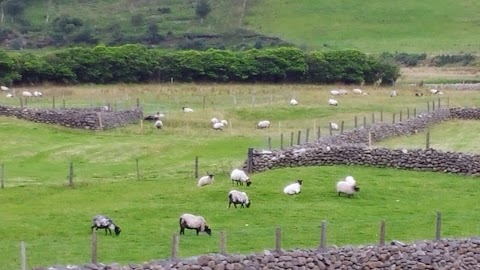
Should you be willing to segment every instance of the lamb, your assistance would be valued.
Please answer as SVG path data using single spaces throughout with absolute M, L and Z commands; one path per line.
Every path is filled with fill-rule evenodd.
M 297 100 L 292 98 L 290 101 L 290 105 L 294 106 L 297 105 L 298 105 L 298 101 Z
M 222 131 L 224 127 L 224 124 L 220 122 L 218 123 L 214 123 L 212 127 L 213 127 L 214 130 L 218 130 Z
M 331 129 L 334 130 L 339 130 L 338 124 L 337 124 L 333 122 L 331 122 L 330 125 Z
M 284 188 L 283 192 L 288 195 L 294 195 L 300 193 L 302 184 L 303 184 L 303 180 L 300 179 L 295 182 L 297 183 L 293 183 L 289 185 Z
M 198 182 L 197 186 L 200 187 L 212 184 L 214 180 L 214 175 L 207 172 L 207 175 L 204 176 L 199 179 Z
M 357 94 L 361 94 L 364 92 L 360 89 L 357 88 L 352 90 L 353 92 L 353 93 Z
M 257 127 L 259 129 L 265 129 L 270 127 L 270 121 L 266 120 L 265 120 L 258 122 Z
M 237 208 L 237 204 L 240 204 L 242 209 L 243 207 L 249 208 L 251 204 L 251 202 L 249 199 L 248 195 L 244 192 L 242 192 L 237 190 L 233 190 L 228 193 L 229 203 L 229 204 L 228 208 L 232 207 L 231 206 L 232 203 L 236 209 Z
M 23 91 L 22 94 L 22 96 L 27 97 L 32 97 L 33 96 L 31 92 L 27 91 Z
M 186 213 L 181 215 L 179 220 L 180 230 L 180 235 L 184 235 L 185 233 L 185 229 L 195 229 L 198 236 L 201 231 L 207 233 L 210 237 L 212 232 L 211 229 L 206 223 L 205 219 L 201 216 Z
M 96 231 L 99 229 L 105 229 L 105 233 L 106 235 L 108 230 L 111 236 L 112 234 L 112 228 L 114 231 L 116 236 L 118 236 L 119 235 L 121 231 L 120 227 L 115 225 L 113 221 L 109 218 L 103 215 L 98 214 L 100 215 L 96 215 L 93 219 L 92 222 L 91 231 L 92 229 L 92 232 L 95 227 Z
M 242 170 L 236 169 L 234 169 L 231 173 L 232 186 L 236 181 L 237 185 L 243 185 L 245 182 L 247 187 L 251 185 L 251 181 L 247 174 Z
M 190 112 L 194 112 L 194 110 L 190 108 L 186 107 L 182 107 L 183 112 L 187 113 Z
M 157 120 L 154 125 L 157 129 L 162 129 L 163 127 L 163 122 L 161 120 Z
M 329 105 L 333 106 L 337 106 L 338 105 L 338 101 L 334 99 L 329 99 L 328 101 Z
M 343 193 L 344 194 L 348 195 L 348 197 L 351 197 L 354 193 L 359 191 L 360 189 L 356 184 L 351 182 L 347 180 L 343 180 L 345 181 L 339 181 L 336 186 L 336 190 L 339 196 Z

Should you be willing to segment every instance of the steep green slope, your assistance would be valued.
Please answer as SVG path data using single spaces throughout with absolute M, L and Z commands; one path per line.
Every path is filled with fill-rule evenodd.
M 424 0 L 384 1 L 380 0 L 364 1 L 351 0 L 333 1 L 305 0 L 301 1 L 281 0 L 255 0 L 250 4 L 246 23 L 248 28 L 267 34 L 271 34 L 295 43 L 304 45 L 309 48 L 338 47 L 355 48 L 365 52 L 429 52 L 433 53 L 456 52 L 478 52 L 480 48 L 478 40 L 480 29 L 480 2 L 468 0 Z

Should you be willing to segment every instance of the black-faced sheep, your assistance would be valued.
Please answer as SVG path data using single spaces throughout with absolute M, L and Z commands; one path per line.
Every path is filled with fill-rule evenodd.
M 107 234 L 107 230 L 112 236 L 112 229 L 116 233 L 114 234 L 118 236 L 120 234 L 121 230 L 119 226 L 115 225 L 113 221 L 109 218 L 103 215 L 97 215 L 93 218 L 92 223 L 91 230 L 93 231 L 94 227 L 96 230 L 101 229 L 105 229 L 105 234 Z
M 200 187 L 212 184 L 214 180 L 214 175 L 207 172 L 207 175 L 206 175 L 202 177 L 198 180 L 198 187 Z
M 347 176 L 344 181 L 339 181 L 336 186 L 336 192 L 337 190 L 339 197 L 342 193 L 348 195 L 348 197 L 351 197 L 354 193 L 359 191 L 360 189 L 356 184 L 356 182 L 352 176 Z
M 211 236 L 212 230 L 211 232 L 211 228 L 207 225 L 205 220 L 202 216 L 198 216 L 191 214 L 186 213 L 182 215 L 181 215 L 179 220 L 180 230 L 180 235 L 184 235 L 185 233 L 185 229 L 192 229 L 196 230 L 196 234 L 199 235 L 200 232 L 204 232 Z
M 232 207 L 231 206 L 232 203 L 236 209 L 237 208 L 237 204 L 240 204 L 242 209 L 243 207 L 249 208 L 251 204 L 251 202 L 249 199 L 248 195 L 244 192 L 242 192 L 237 190 L 233 190 L 228 193 L 229 204 L 228 208 Z
M 303 180 L 298 179 L 296 183 L 293 183 L 289 185 L 284 188 L 284 193 L 288 195 L 292 195 L 300 193 L 302 184 L 303 184 Z
M 237 185 L 243 185 L 243 183 L 246 183 L 247 187 L 251 185 L 251 181 L 247 174 L 242 170 L 236 169 L 234 169 L 231 173 L 232 186 L 236 181 Z

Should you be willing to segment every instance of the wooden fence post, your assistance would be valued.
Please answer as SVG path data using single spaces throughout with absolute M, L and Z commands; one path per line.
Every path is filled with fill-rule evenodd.
M 430 131 L 427 131 L 426 136 L 426 149 L 429 149 L 430 147 Z
M 252 173 L 253 171 L 253 148 L 248 148 L 247 161 L 247 173 Z
M 309 136 L 310 130 L 311 129 L 307 128 L 306 133 L 305 142 L 308 143 L 309 141 Z
M 333 133 L 332 127 L 332 123 L 330 121 L 329 126 L 329 133 L 331 137 Z
M 367 123 L 366 116 L 364 116 L 363 119 L 363 125 L 366 129 L 367 126 Z
M 225 255 L 227 255 L 226 234 L 225 230 L 221 230 L 223 231 L 220 231 L 220 254 Z
M 53 96 L 52 99 L 52 109 L 55 109 L 55 96 Z
M 432 111 L 435 111 L 435 100 L 432 100 Z
M 392 124 L 395 124 L 395 122 L 396 118 L 395 120 L 396 116 L 394 112 L 393 115 L 392 120 Z
M 283 150 L 284 149 L 283 140 L 283 133 L 281 133 L 280 136 L 280 149 Z
M 427 101 L 427 112 L 430 113 L 430 103 L 431 102 Z
M 401 110 L 399 116 L 399 122 L 402 122 L 403 120 L 403 110 Z
M 196 180 L 199 176 L 198 173 L 198 162 L 199 164 L 198 156 L 195 156 L 194 169 L 194 177 Z
M 138 157 L 136 160 L 136 168 L 137 180 L 140 180 L 139 164 L 139 162 Z
M 272 144 L 270 135 L 267 140 L 268 140 L 268 149 L 271 150 L 272 148 Z
M 369 130 L 368 133 L 368 147 L 371 147 L 372 145 L 372 137 L 371 130 Z
M 407 119 L 410 119 L 410 110 L 407 106 Z
M 438 242 L 441 238 L 441 212 L 439 211 L 437 211 L 436 222 L 436 236 L 435 238 Z
M 385 221 L 382 220 L 380 224 L 380 228 L 379 245 L 381 245 L 381 246 L 385 245 Z
M 340 129 L 340 133 L 343 134 L 344 130 L 344 121 L 342 120 Z
M 447 97 L 447 108 L 449 108 L 450 107 L 449 102 L 449 97 Z
M 413 113 L 414 119 L 417 115 L 417 111 L 415 107 Z
M 442 99 L 438 98 L 438 109 L 441 109 L 441 100 Z
M 63 109 L 65 109 L 66 108 L 65 99 L 63 97 Z
M 383 118 L 383 109 L 381 109 L 380 114 L 380 120 L 382 123 L 384 119 Z
M 301 141 L 301 130 L 298 131 L 297 140 L 297 145 L 300 145 Z
M 20 99 L 20 107 L 23 108 L 23 100 L 21 96 Z
M 91 247 L 91 263 L 96 264 L 97 264 L 97 232 L 96 230 L 92 230 Z
M 206 98 L 205 94 L 203 97 L 203 105 L 202 106 L 203 110 L 205 110 Z
M 4 187 L 4 169 L 5 167 L 3 162 L 1 166 L 0 182 L 1 189 L 5 188 Z
M 291 132 L 290 142 L 290 146 L 293 146 L 294 136 L 294 132 Z
M 317 128 L 317 139 L 318 141 L 321 137 L 321 130 L 319 125 Z
M 28 97 L 25 97 L 24 105 L 27 106 L 28 106 Z
M 140 107 L 140 103 L 139 98 L 136 98 L 136 107 L 139 108 Z
M 21 261 L 21 270 L 27 270 L 26 255 L 26 249 L 25 242 L 23 241 L 21 241 L 20 253 Z
M 69 171 L 69 185 L 72 186 L 73 186 L 73 162 L 70 162 Z
M 172 236 L 171 249 L 171 259 L 176 260 L 178 255 L 178 245 L 179 235 L 176 233 L 175 232 Z
M 276 228 L 275 237 L 276 235 L 275 240 L 275 249 L 277 253 L 280 253 L 281 251 L 281 228 L 278 227 Z
M 354 118 L 354 127 L 357 128 L 358 126 L 358 119 L 356 115 Z
M 102 120 L 101 113 L 97 113 L 99 125 L 99 128 L 102 132 L 103 128 L 103 124 Z
M 326 235 L 326 222 L 324 219 L 321 223 L 321 227 L 320 244 L 320 249 L 325 249 L 326 247 L 326 240 L 327 242 Z

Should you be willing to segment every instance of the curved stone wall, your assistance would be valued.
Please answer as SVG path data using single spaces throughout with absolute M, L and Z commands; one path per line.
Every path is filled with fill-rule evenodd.
M 106 111 L 100 108 L 86 109 L 77 108 L 65 109 L 53 109 L 18 107 L 0 106 L 0 116 L 16 117 L 20 119 L 36 122 L 61 125 L 66 127 L 93 130 L 109 129 L 137 122 L 144 117 L 141 110 L 136 108 L 131 110 L 119 111 Z

